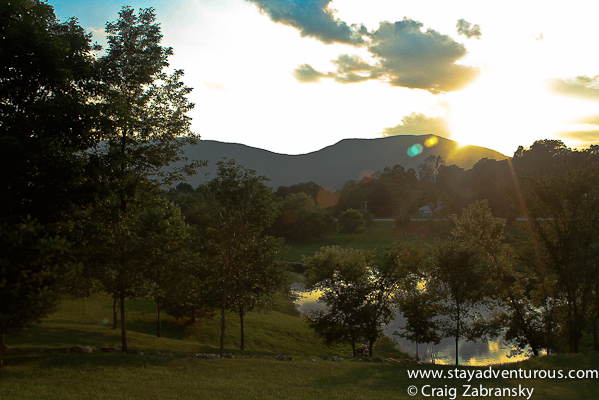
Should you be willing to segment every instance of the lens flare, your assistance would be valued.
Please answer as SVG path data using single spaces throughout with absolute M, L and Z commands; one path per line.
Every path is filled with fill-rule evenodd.
M 333 189 L 329 189 L 321 188 L 317 195 L 317 199 L 316 200 L 318 204 L 324 208 L 329 208 L 334 206 L 338 203 L 339 197 L 339 193 Z
M 437 136 L 430 136 L 425 140 L 424 145 L 428 148 L 433 147 L 438 144 L 439 140 Z
M 418 155 L 422 153 L 423 149 L 423 146 L 419 144 L 415 144 L 409 148 L 407 152 L 408 156 L 413 157 Z

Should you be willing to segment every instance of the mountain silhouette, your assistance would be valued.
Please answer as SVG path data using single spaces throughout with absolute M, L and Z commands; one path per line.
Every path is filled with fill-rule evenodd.
M 184 147 L 185 155 L 190 160 L 199 160 L 208 161 L 209 165 L 199 169 L 196 175 L 187 178 L 187 182 L 195 187 L 214 176 L 216 169 L 215 163 L 223 158 L 234 159 L 241 165 L 271 179 L 270 185 L 274 188 L 312 181 L 326 188 L 339 190 L 349 179 L 358 181 L 364 176 L 398 164 L 407 169 L 418 167 L 428 155 L 442 156 L 448 166 L 453 164 L 468 170 L 480 159 L 485 158 L 501 160 L 508 157 L 496 151 L 476 146 L 462 146 L 454 141 L 439 137 L 436 146 L 426 147 L 425 142 L 430 136 L 397 135 L 388 137 L 372 139 L 344 139 L 335 144 L 314 152 L 298 155 L 288 155 L 275 153 L 241 144 L 220 142 L 211 140 L 201 140 L 195 145 Z

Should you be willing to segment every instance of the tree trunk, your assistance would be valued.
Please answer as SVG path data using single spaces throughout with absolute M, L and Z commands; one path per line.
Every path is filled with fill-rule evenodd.
M 191 320 L 190 322 L 193 326 L 196 322 L 196 309 L 194 308 L 192 308 L 191 315 Z
M 125 352 L 127 351 L 127 337 L 126 328 L 125 305 L 125 294 L 124 290 L 121 290 L 120 295 L 120 303 L 121 321 L 121 325 L 122 347 L 122 351 Z
M 242 350 L 243 351 L 245 346 L 244 341 L 244 313 L 243 309 L 240 309 L 239 315 L 240 317 L 241 341 L 240 350 Z
M 161 337 L 161 313 L 160 302 L 161 301 L 157 300 L 157 337 Z
M 0 368 L 3 368 L 3 359 L 4 341 L 4 332 L 3 332 L 1 333 L 0 334 Z
M 226 283 L 223 288 L 223 294 L 221 308 L 221 326 L 220 349 L 220 357 L 223 358 L 224 356 L 224 348 L 225 326 L 226 328 L 225 320 L 225 316 L 227 301 L 227 296 Z
M 115 331 L 118 327 L 118 297 L 116 292 L 114 293 L 113 294 L 113 328 Z
M 418 343 L 416 343 L 416 361 L 419 361 L 419 356 L 418 347 Z
M 373 357 L 373 352 L 374 342 L 373 340 L 369 340 L 369 357 Z
M 460 320 L 461 316 L 460 309 L 458 306 L 457 311 L 457 318 L 456 322 L 457 322 L 456 326 L 455 347 L 455 366 L 459 365 L 459 352 L 458 354 L 459 347 L 460 327 Z

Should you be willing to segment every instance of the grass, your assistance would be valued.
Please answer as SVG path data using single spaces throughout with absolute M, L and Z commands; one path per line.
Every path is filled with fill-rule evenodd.
M 365 233 L 351 235 L 342 233 L 336 233 L 323 238 L 304 241 L 288 241 L 289 250 L 286 257 L 286 261 L 291 262 L 301 262 L 303 256 L 311 257 L 324 246 L 338 246 L 342 248 L 351 248 L 363 250 L 374 251 L 395 242 L 408 240 L 415 241 L 421 240 L 426 242 L 430 242 L 432 237 L 442 234 L 442 232 L 447 230 L 447 221 L 436 221 L 433 223 L 426 221 L 412 221 L 408 226 L 400 228 L 396 228 L 393 221 L 374 221 L 367 229 Z
M 218 353 L 218 318 L 206 318 L 197 326 L 188 326 L 165 315 L 162 338 L 155 337 L 153 304 L 144 300 L 128 300 L 129 344 L 145 354 L 101 353 L 98 348 L 120 344 L 120 331 L 111 329 L 111 298 L 96 294 L 92 299 L 65 299 L 55 313 L 41 323 L 6 339 L 11 349 L 4 353 L 5 366 L 0 372 L 0 399 L 13 399 L 250 399 L 408 399 L 407 388 L 414 385 L 420 388 L 424 385 L 462 389 L 463 384 L 490 387 L 534 387 L 534 399 L 592 399 L 599 390 L 599 379 L 565 380 L 480 379 L 470 382 L 453 379 L 409 379 L 407 370 L 412 369 L 449 371 L 454 367 L 410 364 L 323 361 L 324 356 L 349 356 L 349 348 L 329 349 L 317 340 L 286 299 L 281 296 L 274 312 L 248 315 L 246 320 L 247 352 L 237 350 L 238 323 L 234 315 L 228 315 L 227 350 L 235 355 L 236 359 L 217 359 L 189 358 L 182 355 L 201 352 Z M 599 358 L 595 356 L 569 356 L 562 355 L 532 359 L 522 363 L 506 365 L 504 369 L 599 369 Z M 73 345 L 90 345 L 95 349 L 92 354 L 60 353 L 59 348 Z M 393 350 L 384 342 L 377 350 L 379 356 L 388 357 Z M 291 354 L 294 361 L 286 362 L 276 360 L 276 354 Z M 268 359 L 251 357 L 255 354 L 269 355 Z M 158 356 L 158 352 L 172 355 Z M 417 394 L 416 399 L 425 398 Z
M 393 221 L 375 221 L 367 229 L 365 233 L 351 235 L 342 233 L 338 233 L 329 235 L 324 238 L 305 241 L 290 241 L 287 243 L 290 247 L 286 260 L 290 262 L 302 262 L 302 256 L 311 257 L 324 246 L 338 246 L 344 248 L 352 248 L 373 251 L 381 248 L 384 246 L 400 240 L 404 230 L 395 228 Z
M 239 323 L 236 315 L 227 314 L 226 352 L 235 354 L 235 359 L 211 359 L 184 357 L 188 353 L 218 353 L 220 317 L 206 317 L 193 327 L 164 314 L 161 339 L 155 336 L 155 316 L 153 304 L 145 300 L 129 300 L 126 304 L 127 309 L 129 345 L 145 354 L 101 353 L 98 348 L 120 344 L 120 330 L 111 329 L 112 298 L 95 294 L 91 299 L 66 298 L 60 305 L 57 311 L 39 324 L 23 331 L 19 335 L 6 337 L 7 345 L 11 347 L 4 355 L 5 367 L 0 370 L 0 399 L 227 399 L 425 399 L 423 395 L 409 396 L 406 389 L 413 385 L 420 389 L 425 385 L 442 388 L 456 388 L 460 399 L 465 385 L 506 388 L 534 388 L 533 399 L 572 400 L 595 398 L 599 390 L 599 379 L 556 380 L 546 379 L 475 379 L 471 382 L 455 379 L 409 379 L 409 369 L 450 371 L 456 367 L 412 364 L 323 361 L 323 357 L 335 355 L 349 358 L 348 347 L 328 348 L 321 343 L 298 315 L 293 305 L 283 296 L 279 296 L 274 310 L 267 313 L 252 313 L 246 317 L 246 352 L 239 351 Z M 351 237 L 339 234 L 324 243 L 318 242 L 293 245 L 296 256 L 311 255 L 323 245 L 330 244 L 372 250 L 395 240 L 398 233 L 390 222 L 375 222 L 366 234 Z M 577 370 L 599 370 L 599 357 L 595 355 L 558 355 L 531 359 L 520 363 L 501 366 L 495 369 Z M 384 339 L 377 348 L 375 355 L 383 357 L 405 358 Z M 59 349 L 73 345 L 92 346 L 93 354 L 61 353 Z M 293 355 L 293 361 L 285 362 L 276 360 L 276 354 Z M 270 358 L 251 358 L 254 354 L 265 355 Z M 477 367 L 459 367 L 476 371 Z

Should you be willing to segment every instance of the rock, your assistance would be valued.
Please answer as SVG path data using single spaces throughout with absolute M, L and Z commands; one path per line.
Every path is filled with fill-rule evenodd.
M 316 358 L 312 358 L 312 362 L 316 362 L 318 360 Z
M 383 360 L 382 359 L 378 357 L 375 357 L 370 360 L 373 362 L 383 362 Z
M 81 352 L 84 353 L 90 354 L 93 353 L 93 349 L 89 346 L 86 346 L 81 348 Z
M 285 361 L 292 361 L 292 357 L 290 356 L 279 355 L 276 357 L 278 360 Z
M 82 348 L 78 346 L 73 346 L 70 348 L 70 352 L 79 353 L 83 353 Z
M 366 362 L 370 362 L 371 361 L 370 358 L 360 358 L 360 361 Z
M 59 352 L 62 353 L 69 353 L 70 351 L 70 349 L 68 348 L 63 348 L 59 349 Z
M 235 357 L 230 353 L 225 355 L 224 354 L 224 358 L 228 359 L 232 359 Z

